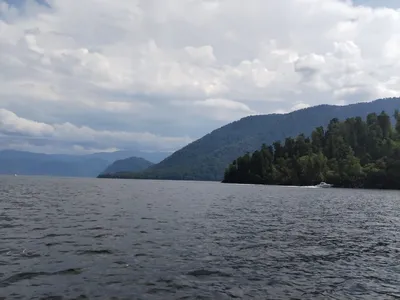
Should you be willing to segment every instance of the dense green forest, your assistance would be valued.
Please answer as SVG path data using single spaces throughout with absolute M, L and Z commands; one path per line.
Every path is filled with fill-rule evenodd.
M 278 141 L 269 146 L 264 144 L 260 149 L 251 154 L 247 153 L 233 161 L 226 170 L 223 182 L 228 183 L 242 183 L 288 185 L 314 185 L 324 181 L 338 187 L 400 189 L 400 115 L 397 109 L 394 114 L 395 126 L 392 126 L 391 117 L 383 111 L 379 114 L 374 113 L 368 114 L 365 121 L 360 117 L 349 118 L 344 121 L 335 118 L 330 121 L 327 127 L 316 127 L 309 138 L 302 133 L 295 138 L 286 138 L 283 144 Z
M 303 133 L 308 136 L 318 126 L 327 126 L 332 118 L 337 117 L 341 119 L 357 116 L 364 118 L 371 112 L 379 113 L 383 110 L 388 111 L 393 111 L 400 106 L 400 98 L 388 98 L 366 103 L 360 103 L 342 106 L 322 105 L 312 107 L 285 114 L 277 114 L 250 116 L 221 127 L 177 151 L 161 162 L 150 167 L 144 171 L 136 173 L 127 173 L 122 176 L 126 178 L 161 179 L 184 180 L 212 180 L 219 181 L 223 180 L 225 167 L 236 158 L 243 155 L 247 152 L 251 153 L 258 149 L 262 143 L 270 144 L 277 140 L 283 140 L 287 137 L 294 136 Z

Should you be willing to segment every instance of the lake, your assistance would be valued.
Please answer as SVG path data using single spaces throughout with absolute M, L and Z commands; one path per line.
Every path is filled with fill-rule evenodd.
M 238 185 L 196 182 L 114 180 L 2 176 L 0 180 L 0 299 L 254 299 L 391 299 L 400 298 L 400 192 Z

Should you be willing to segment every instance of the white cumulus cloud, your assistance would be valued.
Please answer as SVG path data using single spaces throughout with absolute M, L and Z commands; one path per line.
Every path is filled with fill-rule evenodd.
M 22 5 L 11 5 L 12 1 L 0 1 L 0 123 L 2 143 L 15 143 L 16 135 L 25 136 L 24 149 L 34 140 L 28 138 L 43 138 L 42 147 L 49 147 L 60 140 L 69 141 L 71 149 L 119 149 L 138 144 L 147 149 L 176 148 L 228 122 L 247 115 L 289 111 L 323 103 L 344 104 L 400 95 L 400 34 L 400 7 L 396 1 L 348 0 L 254 0 L 247 2 L 240 0 L 121 0 L 117 1 L 87 0 L 75 1 L 47 0 L 48 5 L 40 5 L 44 1 L 25 0 Z

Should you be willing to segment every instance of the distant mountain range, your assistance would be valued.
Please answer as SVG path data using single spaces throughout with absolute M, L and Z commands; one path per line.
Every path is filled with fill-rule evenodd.
M 384 110 L 389 113 L 400 107 L 400 98 L 391 98 L 389 99 L 382 99 L 367 103 L 361 103 L 343 106 L 321 105 L 300 110 L 285 114 L 277 114 L 250 116 L 217 129 L 174 153 L 159 163 L 154 165 L 140 173 L 127 174 L 126 178 L 161 179 L 184 180 L 222 180 L 225 168 L 236 158 L 248 152 L 255 152 L 263 143 L 270 144 L 278 140 L 282 141 L 287 137 L 296 136 L 301 133 L 310 134 L 315 127 L 327 125 L 332 118 L 344 119 L 349 117 L 360 116 L 364 118 L 370 113 L 374 112 L 379 113 Z
M 130 158 L 118 160 L 113 163 L 109 166 L 102 172 L 101 177 L 114 177 L 120 173 L 135 172 L 143 171 L 144 170 L 153 165 L 153 163 L 142 158 L 134 157 L 130 157 Z
M 134 157 L 142 158 L 150 162 L 154 163 L 158 163 L 167 157 L 172 153 L 168 152 L 156 151 L 149 152 L 151 151 L 129 150 L 124 151 L 108 152 L 103 152 L 86 155 L 82 155 L 81 157 L 86 158 L 97 158 L 106 160 L 110 162 L 110 163 L 119 160 Z
M 55 176 L 80 177 L 95 177 L 102 172 L 111 164 L 118 160 L 139 156 L 147 159 L 149 164 L 156 163 L 166 157 L 170 153 L 158 152 L 153 153 L 138 151 L 124 151 L 97 153 L 85 155 L 45 154 L 11 150 L 4 150 L 0 152 L 0 174 L 36 175 Z M 142 170 L 141 168 L 133 168 L 131 172 Z M 141 158 L 140 161 L 145 159 Z
M 361 103 L 343 106 L 321 105 L 284 114 L 277 114 L 250 116 L 221 127 L 186 146 L 167 157 L 169 153 L 163 152 L 121 151 L 109 153 L 98 153 L 87 155 L 74 155 L 44 154 L 10 150 L 0 151 L 0 174 L 38 175 L 84 177 L 96 177 L 100 174 L 109 173 L 124 173 L 118 178 L 164 179 L 173 180 L 222 180 L 225 168 L 236 158 L 248 152 L 255 152 L 263 143 L 270 144 L 278 140 L 282 141 L 287 137 L 293 137 L 301 133 L 310 134 L 315 127 L 327 125 L 331 119 L 336 118 L 343 119 L 356 116 L 366 117 L 369 113 L 385 111 L 391 113 L 396 109 L 400 108 L 400 98 L 391 98 L 389 99 L 382 99 L 367 103 Z

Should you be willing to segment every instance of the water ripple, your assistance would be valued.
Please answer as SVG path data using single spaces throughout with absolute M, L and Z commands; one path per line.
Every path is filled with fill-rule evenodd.
M 398 192 L 327 189 L 308 189 L 275 187 L 223 185 L 215 183 L 190 182 L 132 181 L 14 177 L 2 176 L 0 180 L 0 295 L 6 299 L 256 299 L 400 299 L 400 264 L 400 198 Z

